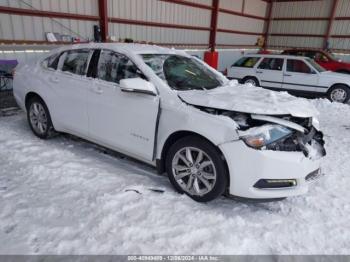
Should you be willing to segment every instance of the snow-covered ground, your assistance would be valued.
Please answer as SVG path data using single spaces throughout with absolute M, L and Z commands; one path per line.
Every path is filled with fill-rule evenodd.
M 304 196 L 290 198 L 279 202 L 252 204 L 222 198 L 207 204 L 200 204 L 174 192 L 166 177 L 158 176 L 153 168 L 117 155 L 104 154 L 103 149 L 86 142 L 61 135 L 47 141 L 40 141 L 30 132 L 23 113 L 14 116 L 0 117 L 0 254 L 209 254 L 350 254 L 350 105 L 332 104 L 326 100 L 314 100 L 313 102 L 321 113 L 320 120 L 325 137 L 328 154 L 322 164 L 325 175 L 312 185 L 309 193 Z M 164 193 L 156 192 L 151 189 L 163 189 Z

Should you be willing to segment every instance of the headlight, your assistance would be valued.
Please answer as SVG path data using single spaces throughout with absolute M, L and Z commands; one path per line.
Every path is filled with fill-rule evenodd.
M 294 131 L 292 131 L 286 127 L 278 125 L 267 124 L 259 127 L 254 127 L 240 133 L 241 135 L 242 140 L 249 146 L 258 149 L 275 142 L 285 137 L 290 135 Z

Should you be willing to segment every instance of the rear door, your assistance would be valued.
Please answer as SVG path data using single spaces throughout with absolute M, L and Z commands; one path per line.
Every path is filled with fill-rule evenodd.
M 156 129 L 159 107 L 159 97 L 153 95 L 128 92 L 123 92 L 120 88 L 119 83 L 122 79 L 133 78 L 146 78 L 137 67 L 128 57 L 110 50 L 100 50 L 96 60 L 96 52 L 93 57 L 92 63 L 96 63 L 95 68 L 94 79 L 89 87 L 88 98 L 89 131 L 92 138 L 104 145 L 148 161 L 152 161 L 154 151 Z
M 262 60 L 259 64 L 256 69 L 256 75 L 260 82 L 260 85 L 263 87 L 275 89 L 280 89 L 282 88 L 283 76 L 283 69 L 284 59 L 282 58 L 270 58 L 267 57 L 262 59 Z
M 57 119 L 63 127 L 65 129 L 71 133 L 84 136 L 88 135 L 87 103 L 86 101 L 88 81 L 86 77 L 87 66 L 92 51 L 88 49 L 80 49 L 78 50 L 73 50 L 67 51 L 61 56 L 58 68 L 54 75 L 50 75 L 50 81 L 56 95 L 56 99 L 54 99 L 54 108 Z
M 319 76 L 317 72 L 308 65 L 305 61 L 296 59 L 287 59 L 284 75 L 283 82 L 283 89 L 300 91 L 313 92 L 317 90 Z

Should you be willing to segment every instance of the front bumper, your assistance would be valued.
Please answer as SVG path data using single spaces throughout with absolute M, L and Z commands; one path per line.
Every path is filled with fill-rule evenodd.
M 304 194 L 308 191 L 308 183 L 305 177 L 319 169 L 321 159 L 313 160 L 307 157 L 301 152 L 290 152 L 266 150 L 257 150 L 247 147 L 243 141 L 239 140 L 223 144 L 219 146 L 223 153 L 227 162 L 230 176 L 229 194 L 235 196 L 254 199 L 262 199 L 281 198 Z M 263 189 L 255 188 L 254 184 L 261 179 L 295 179 L 297 182 L 295 186 L 285 188 Z

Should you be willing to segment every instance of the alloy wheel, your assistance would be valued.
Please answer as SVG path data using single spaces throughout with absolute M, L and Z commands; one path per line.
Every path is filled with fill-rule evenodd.
M 330 95 L 332 101 L 343 103 L 346 100 L 347 94 L 345 90 L 339 88 L 335 88 L 334 91 L 333 89 Z
M 214 188 L 217 176 L 216 168 L 213 161 L 205 152 L 200 149 L 192 147 L 186 147 L 179 150 L 174 156 L 172 163 L 172 173 L 178 185 L 186 192 L 191 195 L 201 196 L 208 193 Z
M 245 82 L 245 84 L 253 84 L 251 85 L 256 86 L 256 84 L 255 80 L 251 79 L 247 79 Z
M 37 102 L 35 102 L 31 104 L 29 111 L 29 116 L 30 122 L 34 130 L 39 134 L 44 135 L 47 130 L 48 125 L 48 121 L 46 113 L 44 108 L 42 104 Z

